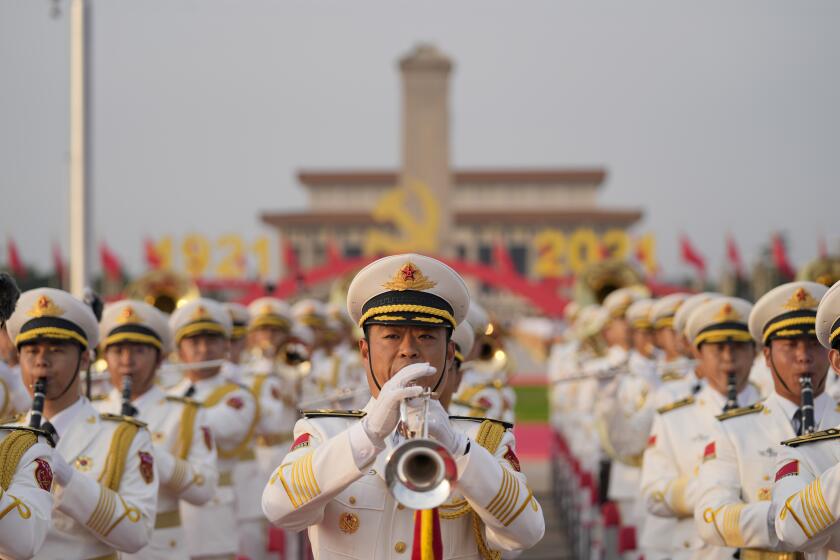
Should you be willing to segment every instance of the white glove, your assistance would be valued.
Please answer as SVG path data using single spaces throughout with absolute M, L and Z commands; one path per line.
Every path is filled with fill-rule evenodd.
M 466 435 L 453 429 L 447 412 L 438 400 L 431 400 L 429 403 L 429 412 L 427 422 L 429 435 L 435 440 L 442 444 L 453 456 L 460 456 L 465 452 L 468 440 Z
M 416 363 L 404 367 L 392 378 L 383 385 L 373 404 L 361 422 L 365 432 L 374 444 L 382 446 L 386 437 L 395 429 L 399 419 L 399 407 L 402 400 L 420 395 L 423 391 L 423 387 L 408 384 L 418 379 L 434 374 L 437 370 L 428 363 Z
M 74 475 L 75 471 L 58 452 L 58 451 L 54 449 L 51 458 L 51 465 L 57 481 L 61 486 L 66 487 L 69 483 Z

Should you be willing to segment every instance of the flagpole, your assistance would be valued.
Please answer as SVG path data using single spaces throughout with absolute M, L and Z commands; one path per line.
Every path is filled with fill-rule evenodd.
M 90 281 L 90 268 L 92 217 L 89 187 L 89 176 L 91 169 L 91 155 L 90 146 L 91 134 L 89 105 L 91 76 L 90 57 L 90 7 L 87 0 L 70 0 L 70 192 L 69 215 L 70 231 L 70 291 L 77 297 L 81 298 Z

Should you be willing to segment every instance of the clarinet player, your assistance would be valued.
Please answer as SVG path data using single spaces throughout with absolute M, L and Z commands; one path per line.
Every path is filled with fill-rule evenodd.
M 695 521 L 702 538 L 710 544 L 739 548 L 741 560 L 764 558 L 789 558 L 783 552 L 796 550 L 795 546 L 779 541 L 772 520 L 775 512 L 770 502 L 774 479 L 778 479 L 776 464 L 782 450 L 780 442 L 796 438 L 813 428 L 822 429 L 838 425 L 840 417 L 835 403 L 823 392 L 828 365 L 827 352 L 820 346 L 815 333 L 817 306 L 828 288 L 814 282 L 791 282 L 771 290 L 757 301 L 749 317 L 749 330 L 754 341 L 761 345 L 764 358 L 773 378 L 774 390 L 765 401 L 749 407 L 735 409 L 721 415 L 713 440 L 706 448 L 700 471 L 700 499 L 695 510 Z M 808 414 L 803 414 L 800 379 L 804 376 L 810 377 L 813 391 L 813 425 L 808 425 Z M 730 330 L 736 329 L 733 315 Z M 727 310 L 720 309 L 721 317 Z

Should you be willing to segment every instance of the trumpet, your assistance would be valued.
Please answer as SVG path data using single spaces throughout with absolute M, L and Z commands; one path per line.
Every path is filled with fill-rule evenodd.
M 409 407 L 407 401 L 402 401 L 400 405 L 400 420 L 397 431 L 407 438 L 394 449 L 388 458 L 385 470 L 385 478 L 388 489 L 398 502 L 414 510 L 432 509 L 442 504 L 449 496 L 457 478 L 457 468 L 453 457 L 445 447 L 428 437 L 428 424 L 429 404 L 432 397 L 431 389 L 412 400 L 421 400 L 421 410 L 419 426 L 414 431 L 409 428 Z
M 729 372 L 727 379 L 727 399 L 722 412 L 726 412 L 733 409 L 738 408 L 737 395 L 737 382 L 735 373 Z
M 815 430 L 814 401 L 812 382 L 810 375 L 804 375 L 799 378 L 801 393 L 801 404 L 800 408 L 801 412 L 801 434 L 797 435 L 813 434 Z

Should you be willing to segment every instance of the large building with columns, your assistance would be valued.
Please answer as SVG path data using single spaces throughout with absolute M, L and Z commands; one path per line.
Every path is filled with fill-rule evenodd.
M 308 194 L 308 210 L 299 212 L 266 212 L 260 217 L 264 223 L 275 228 L 285 244 L 294 248 L 301 266 L 306 268 L 325 263 L 330 245 L 346 256 L 414 250 L 492 264 L 494 247 L 500 242 L 506 247 L 516 269 L 527 277 L 544 276 L 546 244 L 545 232 L 552 232 L 567 245 L 574 231 L 585 231 L 587 240 L 611 230 L 624 231 L 642 218 L 640 209 L 604 208 L 598 205 L 598 193 L 608 173 L 602 168 L 499 168 L 453 169 L 450 164 L 448 91 L 452 62 L 434 47 L 421 44 L 400 60 L 403 98 L 402 133 L 402 169 L 316 169 L 298 172 L 297 180 Z

